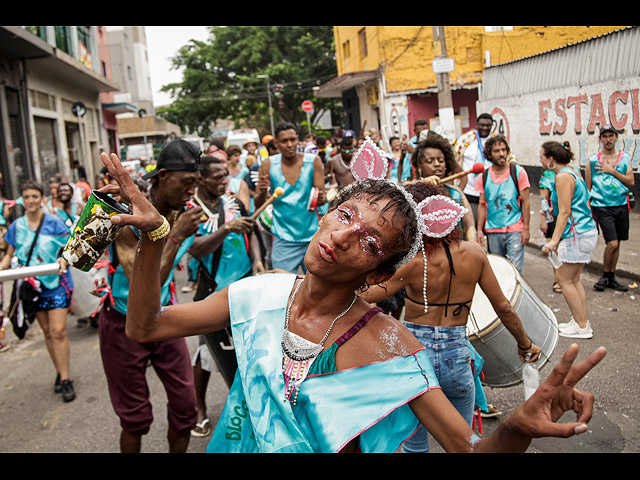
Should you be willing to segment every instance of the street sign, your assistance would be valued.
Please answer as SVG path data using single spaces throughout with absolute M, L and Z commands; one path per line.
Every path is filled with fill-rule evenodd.
M 72 106 L 72 113 L 79 118 L 84 116 L 86 112 L 86 108 L 84 104 L 82 102 L 78 101 L 79 102 L 75 102 Z
M 442 57 L 440 58 L 436 58 L 432 60 L 432 66 L 434 73 L 438 74 L 452 72 L 455 70 L 455 63 L 453 58 Z
M 312 102 L 308 100 L 306 100 L 301 104 L 303 111 L 304 111 L 308 113 L 312 111 L 313 111 L 314 106 Z

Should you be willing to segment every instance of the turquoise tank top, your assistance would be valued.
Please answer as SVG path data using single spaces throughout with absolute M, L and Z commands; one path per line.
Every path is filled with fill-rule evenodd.
M 629 190 L 622 182 L 610 174 L 599 172 L 595 167 L 597 163 L 601 160 L 601 153 L 596 153 L 589 158 L 591 174 L 592 186 L 590 193 L 592 206 L 601 207 L 617 206 L 626 205 L 628 201 L 627 197 Z M 621 151 L 614 169 L 626 175 L 631 159 L 630 154 Z
M 318 229 L 318 211 L 307 211 L 310 196 L 313 186 L 315 152 L 304 155 L 302 168 L 298 180 L 294 186 L 287 183 L 282 172 L 281 163 L 281 153 L 270 157 L 270 179 L 272 192 L 278 187 L 282 187 L 285 193 L 273 202 L 273 224 L 272 233 L 282 239 L 291 242 L 309 242 Z
M 573 196 L 571 202 L 571 214 L 566 227 L 562 235 L 562 239 L 570 237 L 577 233 L 583 233 L 592 229 L 596 228 L 588 203 L 589 195 L 585 180 L 571 168 L 566 167 L 561 169 L 558 173 L 565 172 L 570 173 L 574 178 L 575 184 Z M 551 191 L 551 200 L 554 217 L 557 217 L 559 212 L 557 192 L 555 186 Z
M 28 266 L 42 265 L 56 262 L 68 240 L 69 236 L 68 229 L 61 219 L 54 215 L 45 213 L 43 219 L 43 223 Z M 27 217 L 25 215 L 15 220 L 9 228 L 6 239 L 9 244 L 15 248 L 15 255 L 18 259 L 21 266 L 26 264 L 27 258 L 35 237 L 35 233 L 29 226 Z M 36 277 L 46 289 L 54 290 L 60 285 L 60 277 L 57 273 Z M 64 276 L 69 289 L 73 289 L 73 284 L 69 268 Z
M 216 291 L 223 289 L 235 281 L 243 277 L 251 271 L 252 265 L 248 252 L 247 242 L 244 235 L 231 232 L 226 235 L 221 247 L 221 254 L 219 263 L 215 278 L 216 286 Z M 210 273 L 213 268 L 213 261 L 214 253 L 202 258 L 203 263 Z M 224 195 L 220 198 L 223 203 L 225 213 L 228 209 L 228 205 L 231 200 L 229 196 Z M 224 224 L 242 215 L 238 212 L 233 212 L 229 212 L 230 218 L 224 220 Z M 204 229 L 204 224 L 199 227 L 199 235 L 205 235 L 210 233 Z
M 509 174 L 506 180 L 499 184 L 494 184 L 492 180 L 490 172 L 488 172 L 485 188 L 485 197 L 487 204 L 487 216 L 485 224 L 485 228 L 489 230 L 502 228 L 510 226 L 520 221 L 522 217 L 518 190 Z M 516 164 L 516 178 L 519 178 L 522 167 Z
M 114 303 L 113 308 L 125 316 L 127 312 L 127 303 L 129 295 L 129 282 L 123 270 L 122 265 L 118 263 L 113 274 L 107 276 L 107 280 Z M 167 305 L 170 303 L 172 294 L 170 287 L 174 277 L 174 270 L 193 242 L 193 236 L 183 242 L 179 248 L 175 258 L 173 267 L 167 279 L 161 288 L 161 305 Z M 116 258 L 115 245 L 111 244 L 109 247 L 109 253 L 112 260 Z

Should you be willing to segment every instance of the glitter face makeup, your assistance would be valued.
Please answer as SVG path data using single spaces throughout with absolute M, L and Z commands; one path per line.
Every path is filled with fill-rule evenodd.
M 358 236 L 360 246 L 367 255 L 379 258 L 384 255 L 381 239 L 376 235 L 372 233 L 367 229 L 366 224 L 363 220 L 360 214 L 356 212 L 348 206 L 344 205 L 340 205 L 334 212 L 334 214 L 343 225 L 351 225 L 351 231 Z

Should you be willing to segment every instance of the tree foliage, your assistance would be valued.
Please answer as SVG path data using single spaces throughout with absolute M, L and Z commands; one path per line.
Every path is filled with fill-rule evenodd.
M 340 100 L 314 98 L 313 87 L 321 85 L 337 75 L 332 26 L 209 26 L 210 35 L 206 42 L 192 40 L 181 48 L 172 60 L 172 68 L 183 70 L 182 82 L 163 86 L 162 91 L 169 92 L 174 100 L 172 104 L 158 109 L 157 114 L 189 131 L 208 137 L 210 125 L 218 119 L 232 119 L 237 127 L 250 126 L 268 130 L 269 120 L 267 79 L 259 76 L 268 75 L 275 122 L 286 121 L 299 125 L 307 117 L 300 107 L 304 100 L 313 100 L 315 116 L 340 104 Z

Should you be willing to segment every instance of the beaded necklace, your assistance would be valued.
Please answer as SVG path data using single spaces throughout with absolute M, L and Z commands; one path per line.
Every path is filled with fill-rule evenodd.
M 309 372 L 311 366 L 315 360 L 324 348 L 324 344 L 337 320 L 347 314 L 354 304 L 358 296 L 354 292 L 354 297 L 350 305 L 341 313 L 335 317 L 326 333 L 320 342 L 316 344 L 305 339 L 297 335 L 289 330 L 290 309 L 295 299 L 297 293 L 304 280 L 296 286 L 286 310 L 285 321 L 285 326 L 282 337 L 281 343 L 283 351 L 283 357 L 282 362 L 285 385 L 285 401 L 289 400 L 295 405 L 302 384 Z

